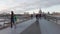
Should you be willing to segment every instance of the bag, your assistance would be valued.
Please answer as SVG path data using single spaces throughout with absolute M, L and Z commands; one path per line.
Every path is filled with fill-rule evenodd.
M 17 21 L 17 17 L 15 15 L 14 17 L 14 21 Z

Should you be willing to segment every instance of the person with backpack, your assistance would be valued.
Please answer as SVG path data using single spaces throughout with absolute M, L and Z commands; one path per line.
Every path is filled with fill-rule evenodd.
M 11 29 L 13 27 L 14 21 L 14 14 L 12 10 L 11 12 Z
M 16 29 L 16 25 L 17 17 L 15 16 L 13 11 L 11 11 L 11 28 L 12 28 L 14 24 L 15 27 Z

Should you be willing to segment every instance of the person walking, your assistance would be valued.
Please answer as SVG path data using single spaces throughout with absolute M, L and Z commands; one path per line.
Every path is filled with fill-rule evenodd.
M 36 14 L 36 22 L 39 23 L 39 14 Z
M 33 14 L 31 14 L 31 20 L 33 18 Z
M 12 10 L 11 12 L 11 29 L 13 27 L 14 23 L 14 14 Z

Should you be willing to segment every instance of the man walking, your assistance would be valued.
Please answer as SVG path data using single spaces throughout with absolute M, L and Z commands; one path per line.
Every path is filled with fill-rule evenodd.
M 36 14 L 36 22 L 39 22 L 39 14 Z
M 11 29 L 15 23 L 14 22 L 14 14 L 12 10 L 11 13 Z

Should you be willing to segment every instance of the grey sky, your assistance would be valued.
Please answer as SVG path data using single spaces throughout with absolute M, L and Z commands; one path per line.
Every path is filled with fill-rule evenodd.
M 55 12 L 60 12 L 60 0 L 40 0 L 40 6 L 44 12 L 52 12 L 50 13 Z
M 9 8 L 15 8 L 16 7 L 17 8 L 21 8 L 19 7 L 24 8 L 34 6 L 38 6 L 40 4 L 35 4 L 40 0 L 0 0 L 0 5 L 2 6 L 3 5 L 8 7 Z
M 40 0 L 40 6 L 44 8 L 44 7 L 48 7 L 53 5 L 57 5 L 60 4 L 60 0 Z
M 12 10 L 18 11 L 17 14 L 20 10 L 20 12 L 24 11 L 22 12 L 32 10 L 40 8 L 46 8 L 57 5 L 60 5 L 60 0 L 0 0 L 0 10 L 1 10 L 5 11 L 6 9 L 10 10 L 14 9 Z
M 11 10 L 19 11 L 21 12 L 24 11 L 22 12 L 29 10 L 38 9 L 40 4 L 39 3 L 40 0 L 0 0 L 0 10 L 6 11 L 6 9 Z

